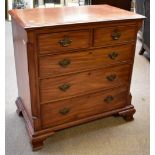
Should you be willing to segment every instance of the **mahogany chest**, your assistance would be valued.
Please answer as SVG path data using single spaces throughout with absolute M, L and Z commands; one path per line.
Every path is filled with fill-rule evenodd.
M 40 149 L 43 145 L 43 141 L 48 137 L 52 135 L 59 130 L 108 116 L 121 116 L 126 120 L 132 120 L 135 112 L 134 106 L 131 103 L 130 84 L 131 80 L 135 49 L 137 33 L 142 23 L 143 16 L 117 8 L 107 5 L 93 5 L 91 6 L 55 8 L 50 8 L 11 10 L 9 12 L 12 17 L 12 24 L 14 48 L 15 60 L 17 77 L 18 91 L 19 96 L 16 101 L 17 111 L 19 115 L 24 117 L 33 150 Z

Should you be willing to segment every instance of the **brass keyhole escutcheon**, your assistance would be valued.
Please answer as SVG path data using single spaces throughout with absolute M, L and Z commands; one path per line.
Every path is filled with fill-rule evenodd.
M 111 103 L 114 99 L 114 97 L 112 96 L 107 96 L 104 100 L 104 102 L 109 103 Z
M 114 81 L 116 78 L 116 74 L 112 74 L 106 77 L 108 81 Z

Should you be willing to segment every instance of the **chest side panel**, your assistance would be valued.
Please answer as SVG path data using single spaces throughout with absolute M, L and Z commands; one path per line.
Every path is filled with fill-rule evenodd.
M 30 92 L 29 79 L 28 66 L 27 49 L 27 35 L 26 31 L 19 26 L 13 18 L 12 20 L 12 28 L 13 34 L 14 52 L 15 61 L 16 71 L 17 79 L 18 91 L 18 95 L 22 101 L 31 121 L 32 124 L 32 122 L 31 115 L 32 117 L 31 110 L 31 101 Z

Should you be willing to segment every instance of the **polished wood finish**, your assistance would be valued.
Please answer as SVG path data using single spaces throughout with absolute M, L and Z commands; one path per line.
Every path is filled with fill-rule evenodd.
M 135 112 L 134 106 L 131 103 L 130 85 L 134 58 L 136 39 L 136 35 L 142 23 L 142 16 L 113 7 L 105 5 L 99 6 L 68 7 L 62 8 L 14 10 L 9 11 L 12 17 L 12 23 L 14 47 L 19 96 L 16 101 L 17 109 L 17 114 L 24 117 L 30 140 L 33 150 L 37 150 L 41 148 L 45 139 L 60 130 L 101 118 L 116 115 L 122 116 L 126 120 L 132 120 Z
M 39 52 L 41 54 L 54 52 L 54 53 L 62 51 L 66 51 L 71 50 L 84 48 L 85 49 L 89 47 L 90 41 L 90 34 L 89 30 L 81 30 L 79 31 L 72 31 L 57 33 L 45 34 L 41 34 L 38 36 Z M 69 44 L 63 45 L 61 45 L 61 41 L 65 41 L 65 39 L 68 39 L 69 42 L 70 40 Z
M 67 53 L 59 55 L 50 55 L 40 56 L 39 59 L 39 76 L 42 78 L 46 77 L 50 77 L 67 74 L 72 73 L 79 71 L 83 71 L 87 70 L 92 69 L 109 66 L 114 64 L 118 64 L 122 62 L 130 62 L 132 59 L 134 52 L 134 43 L 133 43 L 130 45 L 127 44 L 119 46 L 102 48 L 90 50 L 83 51 L 81 50 L 78 51 L 73 53 Z M 66 61 L 66 64 L 63 65 L 59 64 L 64 62 L 65 63 Z
M 127 88 L 118 88 L 106 91 L 102 91 L 95 93 L 69 99 L 56 102 L 53 103 L 43 104 L 41 107 L 42 122 L 43 128 L 45 128 L 55 126 L 61 124 L 78 120 L 82 118 L 83 118 L 108 111 L 115 109 L 120 108 L 126 105 L 126 102 Z M 65 109 L 69 110 L 63 113 L 59 113 L 62 111 L 60 110 L 65 110 Z M 108 101 L 108 97 L 112 97 L 112 99 Z
M 17 80 L 18 90 L 18 96 L 22 96 L 22 98 L 21 98 L 31 122 L 32 124 L 31 106 L 30 88 L 29 84 L 28 67 L 27 51 L 26 47 L 27 48 L 26 44 L 27 40 L 27 36 L 26 31 L 19 26 L 14 19 L 12 22 L 13 38 L 14 46 L 14 50 L 18 52 L 16 52 L 14 53 L 16 69 Z M 18 111 L 17 112 L 18 114 Z M 20 115 L 20 112 L 19 113 Z
M 116 44 L 130 41 L 134 41 L 134 40 L 136 33 L 136 29 L 134 27 L 130 26 L 116 26 L 118 27 L 114 26 L 116 27 L 104 28 L 105 27 L 101 28 L 96 28 L 94 31 L 94 46 L 102 46 L 110 44 L 111 45 L 116 45 Z
M 117 86 L 124 85 L 128 85 L 129 81 L 130 70 L 131 66 L 129 65 L 121 65 L 123 66 L 119 66 L 103 69 L 99 69 L 88 71 L 83 72 L 81 73 L 64 76 L 61 76 L 56 78 L 52 78 L 44 79 L 40 81 L 40 99 L 41 103 L 45 103 L 51 101 L 70 97 L 73 96 L 79 95 L 98 90 L 103 90 Z M 69 88 L 64 91 L 59 88 L 59 87 L 64 85 L 65 84 L 69 85 Z M 109 80 L 109 78 L 114 75 L 114 79 Z
M 53 8 L 46 8 L 24 9 L 26 10 L 21 9 L 17 9 L 9 11 L 9 12 L 14 19 L 16 19 L 21 26 L 26 29 L 43 27 L 67 25 L 74 24 L 72 25 L 85 23 L 100 22 L 107 22 L 125 20 L 130 20 L 132 21 L 137 19 L 144 18 L 144 16 L 139 15 L 132 12 L 127 11 L 114 7 L 107 5 L 90 5 L 92 6 L 87 6 L 73 7 Z

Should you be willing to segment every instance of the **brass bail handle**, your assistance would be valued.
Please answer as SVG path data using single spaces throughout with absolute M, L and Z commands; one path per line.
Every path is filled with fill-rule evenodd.
M 117 30 L 114 30 L 114 31 L 111 36 L 113 40 L 118 40 L 121 36 L 121 32 Z
M 64 59 L 60 61 L 59 60 L 59 65 L 62 67 L 66 67 L 71 63 L 70 59 L 64 58 L 66 59 Z
M 113 52 L 108 55 L 110 59 L 114 60 L 114 59 L 118 57 L 118 53 L 114 52 Z
M 70 40 L 69 37 L 65 36 L 64 37 L 63 39 L 58 41 L 59 44 L 63 47 L 68 47 L 72 42 L 71 38 Z
M 112 96 L 107 96 L 104 100 L 104 102 L 109 103 L 111 103 L 114 99 L 114 97 Z
M 66 107 L 62 109 L 58 112 L 62 115 L 65 115 L 69 113 L 70 109 L 71 108 L 66 108 Z
M 106 77 L 108 81 L 114 81 L 116 78 L 117 77 L 116 74 L 112 74 Z
M 70 88 L 70 85 L 68 84 L 64 84 L 60 86 L 59 87 L 60 90 L 65 92 L 66 91 Z

